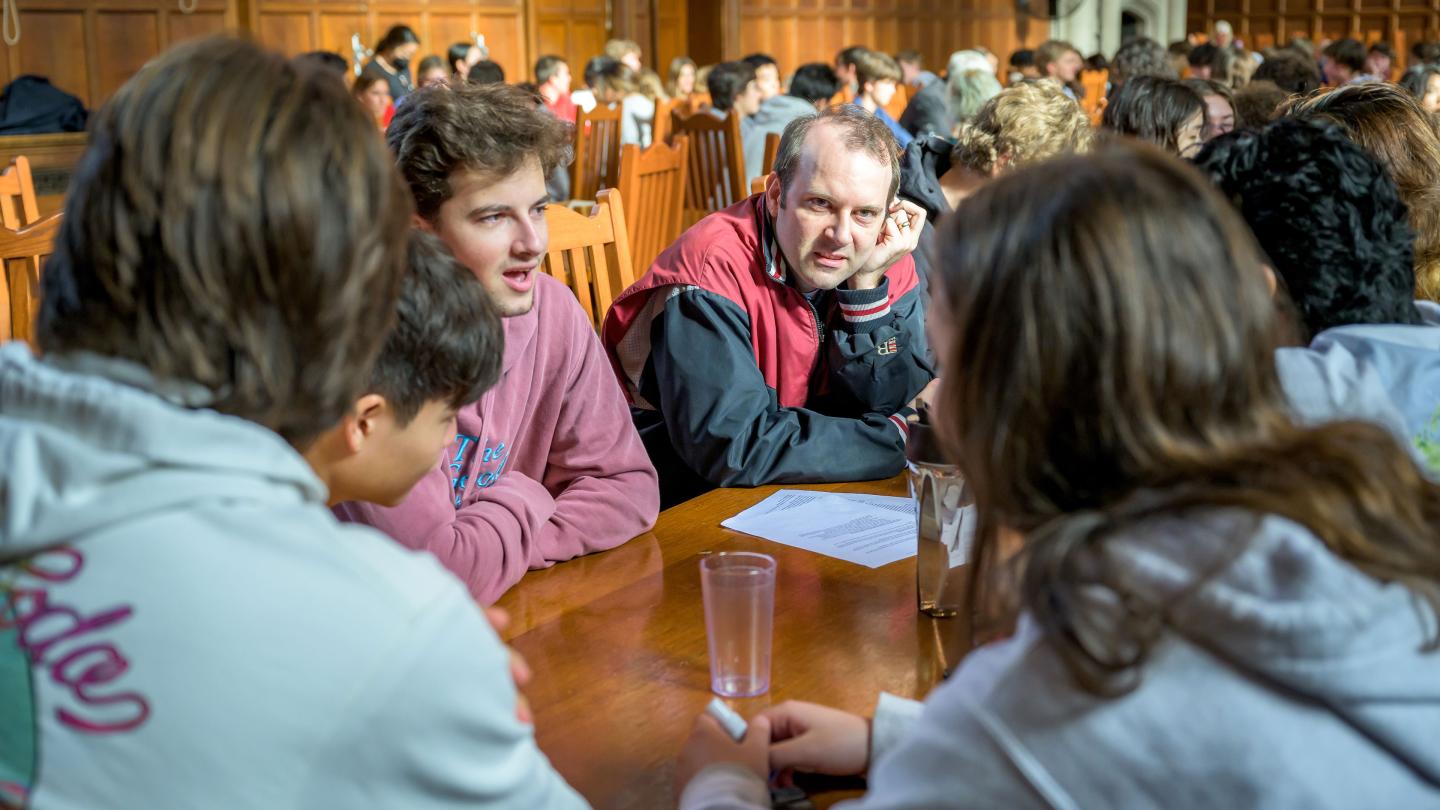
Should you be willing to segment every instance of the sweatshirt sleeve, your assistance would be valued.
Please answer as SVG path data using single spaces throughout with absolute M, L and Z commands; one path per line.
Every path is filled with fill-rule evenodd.
M 887 277 L 878 287 L 868 290 L 837 289 L 836 293 L 839 318 L 834 320 L 827 351 L 832 396 L 842 394 L 855 402 L 861 410 L 893 414 L 903 408 L 936 376 L 929 358 L 919 288 L 912 289 L 893 301 L 889 298 L 890 281 Z
M 567 388 L 552 441 L 543 484 L 547 491 L 556 493 L 553 511 L 537 530 L 538 559 L 530 559 L 530 567 L 542 567 L 587 553 L 613 548 L 652 528 L 658 515 L 660 499 L 658 477 L 630 416 L 629 408 L 600 341 L 592 327 L 586 321 L 573 351 L 581 358 Z
M 375 656 L 373 670 L 355 673 L 355 683 L 336 684 L 336 688 L 354 690 L 345 715 L 327 719 L 333 724 L 308 770 L 311 776 L 294 806 L 423 810 L 527 808 L 565 810 L 589 806 L 553 768 L 536 744 L 532 729 L 516 718 L 517 695 L 509 671 L 508 652 L 469 599 L 455 586 L 400 633 L 391 648 Z
M 651 352 L 642 380 L 642 395 L 660 408 L 674 450 L 695 472 L 716 486 L 754 486 L 763 484 L 866 480 L 892 477 L 903 468 L 906 425 L 902 414 L 877 412 L 856 413 L 853 417 L 826 415 L 810 409 L 779 407 L 777 394 L 767 384 L 752 355 L 748 317 L 738 306 L 718 295 L 692 287 L 671 295 L 651 328 Z
M 532 569 L 540 569 L 577 556 L 618 546 L 652 527 L 659 511 L 658 478 L 631 420 L 623 396 L 597 337 L 587 323 L 572 349 L 581 356 L 568 378 L 542 482 L 510 468 L 491 486 L 472 491 L 477 499 L 456 509 L 448 465 L 439 465 L 419 482 L 402 504 L 392 509 L 364 503 L 346 503 L 337 508 L 338 515 L 374 526 L 410 547 L 431 552 L 467 585 L 477 601 L 490 605 Z

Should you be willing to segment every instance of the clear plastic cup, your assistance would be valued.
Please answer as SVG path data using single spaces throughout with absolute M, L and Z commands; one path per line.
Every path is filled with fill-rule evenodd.
M 700 563 L 712 691 L 723 697 L 751 697 L 765 693 L 769 689 L 776 561 L 768 555 L 748 552 L 723 552 L 704 557 Z

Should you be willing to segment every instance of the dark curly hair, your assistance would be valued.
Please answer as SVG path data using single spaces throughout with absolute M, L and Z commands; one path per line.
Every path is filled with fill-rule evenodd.
M 571 127 L 541 108 L 538 96 L 511 85 L 469 83 L 453 87 L 437 86 L 420 89 L 408 95 L 386 131 L 386 140 L 413 195 L 418 215 L 432 221 L 441 205 L 452 196 L 450 177 L 462 169 L 500 178 L 513 174 L 527 159 L 538 159 L 546 176 L 555 166 L 568 164 L 571 156 Z
M 1315 61 L 1289 48 L 1268 51 L 1263 62 L 1258 66 L 1252 76 L 1252 81 L 1270 81 L 1289 94 L 1305 95 L 1318 89 L 1321 84 L 1321 76 Z
M 1332 124 L 1282 119 L 1263 130 L 1228 134 L 1210 142 L 1195 160 L 1245 218 L 1298 311 L 1306 338 L 1333 327 L 1361 323 L 1419 323 L 1414 303 L 1413 234 L 1407 220 L 1407 210 L 1385 168 Z
M 500 318 L 476 276 L 457 261 L 439 238 L 417 229 L 411 229 L 407 255 L 408 267 L 401 286 L 396 322 L 389 332 L 372 370 L 368 392 L 385 396 L 400 427 L 407 425 L 428 401 L 443 401 L 456 410 L 477 400 L 498 380 L 503 354 L 503 333 Z
M 1366 82 L 1333 89 L 1289 102 L 1281 113 L 1297 118 L 1323 120 L 1338 125 L 1348 137 L 1380 161 L 1394 181 L 1409 211 L 1409 221 L 1415 235 L 1416 296 L 1440 302 L 1440 187 L 1435 180 L 1440 177 L 1440 139 L 1429 115 L 1420 107 L 1419 102 L 1397 86 L 1384 82 Z

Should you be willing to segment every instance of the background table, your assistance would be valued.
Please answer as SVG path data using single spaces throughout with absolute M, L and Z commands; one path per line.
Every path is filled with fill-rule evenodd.
M 939 680 L 954 651 L 949 624 L 917 613 L 914 558 L 871 569 L 720 528 L 721 521 L 760 501 L 781 487 L 717 490 L 662 513 L 654 530 L 616 549 L 531 573 L 497 603 L 513 616 L 506 638 L 528 661 L 536 676 L 526 691 L 534 710 L 538 742 L 562 775 L 598 808 L 660 808 L 672 805 L 673 762 L 696 717 L 711 697 L 698 563 L 703 554 L 718 551 L 761 551 L 778 559 L 771 691 L 766 696 L 730 702 L 746 718 L 772 704 L 791 698 L 810 700 L 869 715 L 880 690 L 920 698 Z M 906 496 L 903 476 L 886 481 L 796 488 Z M 822 807 L 852 792 L 831 792 L 811 797 Z

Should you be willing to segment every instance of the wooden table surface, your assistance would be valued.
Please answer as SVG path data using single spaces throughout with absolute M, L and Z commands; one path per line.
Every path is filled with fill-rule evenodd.
M 711 698 L 699 570 L 700 557 L 714 551 L 762 551 L 778 561 L 771 690 L 764 696 L 729 702 L 745 717 L 786 699 L 807 699 L 869 716 L 880 691 L 921 698 L 939 679 L 953 649 L 948 624 L 917 613 L 913 558 L 874 570 L 721 528 L 719 523 L 783 487 L 717 490 L 662 513 L 654 530 L 618 548 L 531 573 L 497 603 L 513 617 L 506 638 L 528 661 L 535 675 L 526 692 L 534 710 L 538 742 L 560 773 L 597 808 L 658 808 L 672 806 L 673 762 L 696 716 Z M 796 488 L 906 496 L 903 476 L 884 481 Z M 811 796 L 822 807 L 853 792 L 829 791 Z

